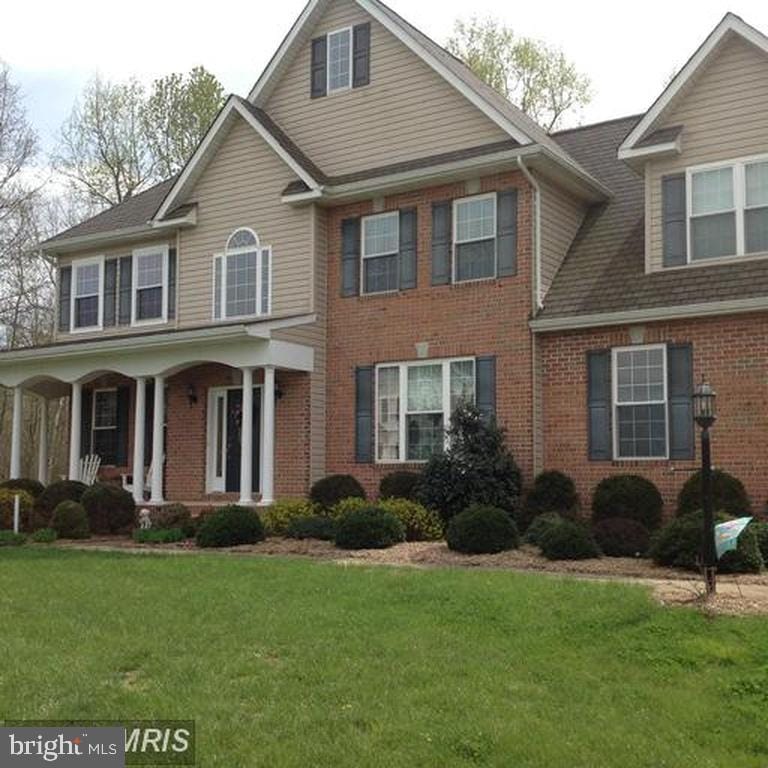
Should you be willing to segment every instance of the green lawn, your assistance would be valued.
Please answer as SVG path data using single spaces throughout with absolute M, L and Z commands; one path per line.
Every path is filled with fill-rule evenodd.
M 336 564 L 217 556 L 153 556 L 0 549 L 0 718 L 196 719 L 199 766 L 328 768 L 488 766 L 554 768 L 768 766 L 768 620 L 707 618 L 688 610 L 663 610 L 640 588 L 497 572 L 341 567 Z

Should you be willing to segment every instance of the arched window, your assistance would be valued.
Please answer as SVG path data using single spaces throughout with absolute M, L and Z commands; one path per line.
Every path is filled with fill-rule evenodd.
M 233 232 L 227 241 L 224 253 L 214 257 L 214 319 L 219 320 L 254 317 L 270 314 L 271 284 L 271 247 L 262 247 L 258 235 L 250 228 L 240 228 Z

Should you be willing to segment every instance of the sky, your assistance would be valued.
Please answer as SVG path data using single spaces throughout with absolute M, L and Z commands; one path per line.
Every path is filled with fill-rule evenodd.
M 133 76 L 146 83 L 173 71 L 184 72 L 201 64 L 219 77 L 227 91 L 246 95 L 304 5 L 305 0 L 283 0 L 279 2 L 219 0 L 212 5 L 164 0 L 131 0 L 129 4 L 88 0 L 39 0 L 5 4 L 0 32 L 0 58 L 8 64 L 24 92 L 29 116 L 45 148 L 49 148 L 84 84 L 97 73 L 107 79 L 123 80 Z M 443 45 L 458 18 L 494 16 L 513 28 L 517 35 L 542 39 L 560 48 L 592 82 L 594 98 L 577 122 L 589 123 L 646 111 L 674 72 L 680 68 L 727 11 L 733 11 L 761 30 L 768 31 L 768 4 L 763 0 L 732 0 L 732 6 L 717 0 L 647 0 L 640 6 L 622 2 L 536 0 L 524 3 L 495 0 L 388 0 L 389 6 Z

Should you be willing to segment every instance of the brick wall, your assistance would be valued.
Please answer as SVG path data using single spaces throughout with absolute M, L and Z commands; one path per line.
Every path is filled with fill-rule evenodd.
M 753 501 L 754 511 L 762 513 L 768 496 L 768 321 L 767 313 L 651 324 L 644 326 L 643 343 L 691 343 L 693 347 L 694 376 L 697 383 L 704 374 L 717 392 L 718 421 L 713 432 L 713 463 L 742 479 Z M 632 344 L 628 327 L 617 327 L 540 336 L 543 376 L 544 459 L 546 468 L 563 470 L 574 478 L 585 507 L 590 507 L 592 489 L 605 476 L 626 472 L 644 475 L 655 483 L 663 494 L 668 512 L 673 512 L 677 493 L 690 473 L 682 470 L 698 465 L 698 460 L 682 462 L 656 461 L 589 462 L 587 451 L 587 351 Z

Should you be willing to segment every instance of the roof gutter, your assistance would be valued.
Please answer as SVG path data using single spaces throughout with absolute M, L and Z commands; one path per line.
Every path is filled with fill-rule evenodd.
M 541 260 L 541 190 L 538 182 L 527 167 L 523 158 L 518 156 L 517 161 L 518 167 L 530 184 L 534 192 L 534 207 L 533 236 L 534 246 L 533 250 L 534 256 L 534 279 L 533 294 L 536 310 L 540 310 L 543 306 L 543 299 L 541 287 L 542 283 Z

